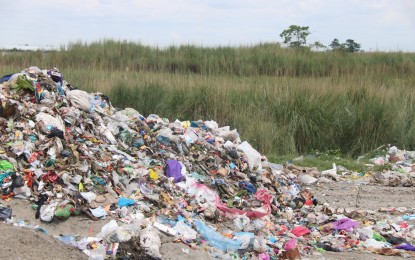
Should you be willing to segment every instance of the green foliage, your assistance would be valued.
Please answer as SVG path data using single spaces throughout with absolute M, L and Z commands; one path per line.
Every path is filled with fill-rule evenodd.
M 323 50 L 327 48 L 325 45 L 318 41 L 316 41 L 308 46 L 310 46 L 310 48 L 318 50 L 320 49 Z
M 284 39 L 284 43 L 289 45 L 289 47 L 297 48 L 304 47 L 306 46 L 307 38 L 311 33 L 308 26 L 290 25 L 288 29 L 286 29 L 280 33 L 280 37 Z
M 331 42 L 329 46 L 333 49 L 331 50 L 339 50 L 343 47 L 342 46 L 337 38 L 334 38 L 332 42 Z
M 345 43 L 340 43 L 338 39 L 335 38 L 329 45 L 333 51 L 348 52 L 350 53 L 359 52 L 361 47 L 361 44 L 358 43 L 351 39 L 347 39 Z
M 360 51 L 361 46 L 362 45 L 358 43 L 351 39 L 347 39 L 345 43 L 343 44 L 342 45 L 342 49 L 346 51 L 352 53 Z

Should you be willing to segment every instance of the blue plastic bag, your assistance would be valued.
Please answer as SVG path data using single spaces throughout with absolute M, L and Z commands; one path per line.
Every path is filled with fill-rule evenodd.
M 126 206 L 130 206 L 135 204 L 135 201 L 131 199 L 120 197 L 122 198 L 119 198 L 118 202 L 118 206 L 121 207 Z
M 241 181 L 239 184 L 240 188 L 244 189 L 253 194 L 255 194 L 257 190 L 256 189 L 254 185 L 246 181 Z
M 206 225 L 201 221 L 197 219 L 195 220 L 196 228 L 197 232 L 211 245 L 221 250 L 226 251 L 236 251 L 241 247 L 242 241 L 240 240 L 235 240 L 227 238 L 218 233 Z

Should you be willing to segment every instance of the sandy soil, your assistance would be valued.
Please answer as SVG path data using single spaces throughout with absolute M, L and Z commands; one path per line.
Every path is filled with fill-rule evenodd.
M 323 185 L 311 187 L 313 193 L 320 202 L 326 202 L 337 208 L 354 208 L 374 210 L 378 210 L 383 207 L 405 207 L 408 209 L 415 208 L 415 202 L 414 197 L 415 187 L 392 187 L 370 184 L 364 184 L 360 181 L 345 181 L 341 182 L 327 183 Z
M 5 224 L 0 224 L 1 244 L 1 248 L 0 259 L 26 260 L 35 259 L 88 259 L 88 257 L 77 249 L 69 247 L 52 237 L 31 229 L 21 228 Z
M 38 231 L 16 227 L 4 224 L 0 225 L 2 251 L 0 259 L 87 259 L 87 256 L 78 250 L 69 247 L 56 240 L 52 235 L 72 235 L 84 237 L 96 235 L 109 220 L 92 221 L 87 216 L 76 216 L 64 221 L 54 221 L 50 223 L 45 223 L 35 218 L 35 212 L 31 207 L 32 203 L 28 201 L 19 199 L 14 199 L 9 202 L 2 201 L 2 205 L 9 205 L 13 211 L 13 217 L 18 220 L 24 220 L 31 225 L 38 225 L 47 230 L 49 235 L 44 234 Z M 383 207 L 398 207 L 415 208 L 414 192 L 415 188 L 397 187 L 389 187 L 373 185 L 362 185 L 361 182 L 345 181 L 315 186 L 311 188 L 316 198 L 322 202 L 326 202 L 337 208 L 353 208 L 368 209 L 376 211 Z M 161 235 L 162 245 L 160 251 L 164 259 L 211 259 L 210 255 L 200 249 L 194 250 L 183 244 L 174 242 L 172 238 Z M 400 257 L 386 256 L 354 251 L 337 253 L 332 252 L 316 253 L 310 256 L 304 256 L 303 259 L 356 259 L 360 260 L 367 259 L 403 259 Z

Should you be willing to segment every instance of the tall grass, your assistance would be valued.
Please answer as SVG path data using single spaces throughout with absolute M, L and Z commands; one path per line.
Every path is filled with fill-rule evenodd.
M 72 84 L 82 89 L 106 93 L 114 105 L 121 107 L 133 107 L 146 116 L 153 113 L 172 120 L 216 120 L 221 126 L 228 125 L 237 129 L 243 139 L 248 141 L 264 154 L 289 154 L 304 153 L 314 150 L 341 150 L 344 154 L 359 155 L 384 144 L 393 144 L 405 149 L 415 149 L 415 111 L 414 107 L 415 93 L 415 54 L 401 53 L 360 53 L 352 55 L 328 52 L 297 51 L 283 48 L 276 44 L 262 44 L 254 46 L 203 48 L 194 46 L 169 47 L 164 49 L 152 48 L 132 43 L 107 40 L 88 45 L 81 43 L 73 43 L 66 49 L 46 53 L 38 52 L 8 52 L 2 55 L 0 61 L 0 73 L 5 74 L 18 71 L 33 64 L 42 68 L 59 67 Z
M 272 76 L 281 76 L 300 77 L 307 76 L 316 77 L 329 76 L 334 77 L 355 75 L 368 76 L 375 75 L 407 77 L 415 73 L 415 54 L 401 53 L 358 53 L 351 55 L 347 53 L 327 52 L 313 52 L 307 49 L 300 50 L 281 48 L 279 44 L 265 43 L 253 46 L 229 47 L 217 47 L 205 48 L 194 46 L 175 46 L 164 48 L 154 48 L 131 42 L 123 42 L 111 40 L 104 40 L 99 42 L 88 44 L 80 42 L 72 43 L 58 51 L 40 52 L 27 52 L 2 55 L 0 64 L 19 68 L 33 64 L 44 67 L 56 66 L 63 68 L 72 68 L 87 67 L 93 70 L 119 70 L 165 72 L 182 73 L 194 73 L 202 75 Z

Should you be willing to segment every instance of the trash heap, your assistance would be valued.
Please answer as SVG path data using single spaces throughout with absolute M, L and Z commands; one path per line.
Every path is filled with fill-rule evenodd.
M 387 170 L 383 171 L 378 171 L 373 173 L 370 180 L 371 182 L 393 187 L 399 186 L 408 187 L 415 187 L 415 151 L 407 151 L 398 149 L 395 145 L 386 149 L 385 155 L 378 156 L 371 159 L 373 166 L 382 166 Z
M 107 96 L 101 93 L 89 93 L 75 88 L 64 79 L 64 75 L 58 69 L 42 70 L 36 67 L 29 67 L 19 73 L 4 76 L 0 81 L 0 177 L 1 193 L 3 200 L 22 199 L 33 201 L 33 215 L 45 222 L 63 220 L 82 213 L 94 220 L 111 219 L 96 236 L 81 239 L 70 236 L 57 236 L 62 242 L 77 247 L 92 258 L 118 257 L 117 248 L 130 241 L 138 241 L 146 257 L 160 259 L 160 234 L 168 235 L 193 249 L 203 249 L 215 257 L 238 259 L 256 257 L 260 259 L 296 258 L 322 251 L 368 250 L 376 253 L 403 255 L 414 249 L 415 228 L 405 220 L 388 219 L 384 221 L 369 222 L 375 213 L 361 210 L 337 211 L 328 205 L 321 205 L 309 188 L 299 184 L 310 184 L 310 178 L 305 178 L 304 170 L 271 163 L 247 142 L 241 141 L 238 132 L 228 126 L 220 127 L 213 121 L 171 121 L 154 114 L 144 116 L 132 108 L 115 109 Z M 11 220 L 11 210 L 0 206 L 0 220 Z M 337 173 L 325 172 L 328 177 Z

